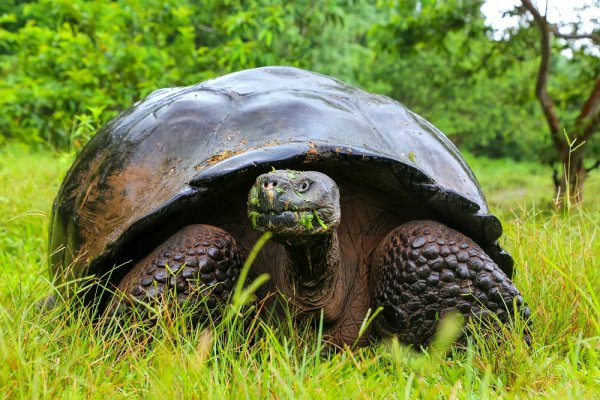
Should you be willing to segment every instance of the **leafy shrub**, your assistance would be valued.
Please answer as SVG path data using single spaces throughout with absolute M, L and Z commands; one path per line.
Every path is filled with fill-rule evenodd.
M 19 5 L 14 1 L 0 10 L 5 12 L 0 18 L 0 74 L 5 77 L 0 83 L 0 131 L 4 139 L 16 138 L 29 143 L 48 143 L 59 148 L 79 147 L 103 124 L 118 112 L 157 88 L 190 84 L 231 71 L 276 63 L 301 66 L 307 66 L 311 49 L 319 39 L 318 32 L 324 24 L 341 22 L 341 16 L 333 0 L 324 2 L 320 8 L 308 0 L 282 5 L 270 0 L 256 1 L 246 6 L 243 1 L 147 0 L 90 1 L 78 0 L 39 0 Z

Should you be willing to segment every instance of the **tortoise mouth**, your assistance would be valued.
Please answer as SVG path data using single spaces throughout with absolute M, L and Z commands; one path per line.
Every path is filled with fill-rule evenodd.
M 254 228 L 261 232 L 270 231 L 280 237 L 284 237 L 288 238 L 292 237 L 313 236 L 325 234 L 336 228 L 338 224 L 332 223 L 328 224 L 326 216 L 329 210 L 324 207 L 320 208 L 299 210 L 287 210 L 280 212 L 250 209 L 248 215 Z

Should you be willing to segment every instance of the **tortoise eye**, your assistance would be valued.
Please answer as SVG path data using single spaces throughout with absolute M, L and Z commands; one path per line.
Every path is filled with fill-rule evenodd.
M 311 182 L 307 180 L 305 180 L 301 182 L 299 186 L 299 191 L 301 192 L 305 192 L 309 189 Z

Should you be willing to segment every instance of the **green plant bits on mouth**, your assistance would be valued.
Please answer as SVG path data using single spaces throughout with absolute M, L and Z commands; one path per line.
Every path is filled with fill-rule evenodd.
M 259 192 L 257 188 L 254 186 L 253 186 L 250 191 L 249 195 L 250 201 L 253 201 L 255 198 L 257 202 L 258 200 L 258 196 Z
M 248 214 L 248 216 L 254 229 L 257 229 L 258 225 L 257 222 L 260 215 L 258 212 L 254 211 L 249 211 Z
M 298 220 L 299 224 L 305 228 L 307 230 L 313 230 L 314 228 L 313 223 L 312 225 L 313 215 L 312 213 L 300 213 L 300 219 Z
M 317 220 L 317 221 L 321 227 L 325 230 L 329 229 L 328 228 L 327 226 L 324 222 L 319 216 L 316 209 L 315 211 L 314 209 L 313 213 Z

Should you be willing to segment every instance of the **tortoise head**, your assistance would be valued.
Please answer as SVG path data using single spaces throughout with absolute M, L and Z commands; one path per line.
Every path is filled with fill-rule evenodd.
M 313 171 L 276 170 L 259 176 L 249 192 L 248 203 L 248 215 L 254 228 L 261 232 L 270 231 L 274 234 L 275 239 L 286 240 L 294 238 L 298 240 L 314 238 L 331 233 L 339 226 L 341 214 L 339 200 L 339 190 L 335 182 L 325 174 Z

